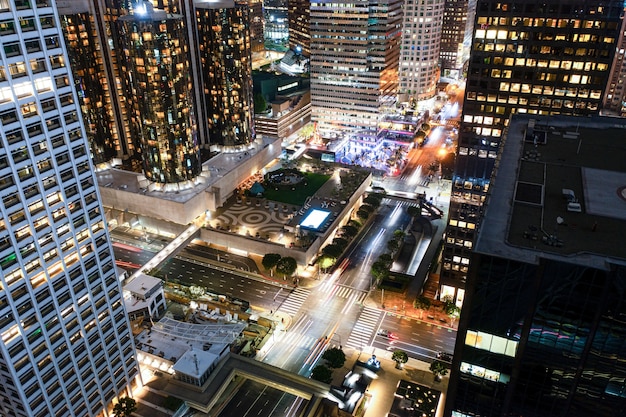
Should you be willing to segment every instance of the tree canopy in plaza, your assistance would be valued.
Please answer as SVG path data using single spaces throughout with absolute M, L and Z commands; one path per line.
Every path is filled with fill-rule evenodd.
M 283 257 L 277 262 L 276 267 L 277 272 L 284 274 L 286 276 L 291 276 L 295 272 L 297 268 L 297 264 L 296 260 L 292 257 Z

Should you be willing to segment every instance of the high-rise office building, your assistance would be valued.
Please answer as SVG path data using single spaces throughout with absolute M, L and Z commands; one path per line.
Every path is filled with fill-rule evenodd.
M 285 46 L 288 45 L 289 28 L 288 27 L 288 0 L 264 0 L 264 37 L 266 41 L 270 41 L 276 44 Z
M 404 8 L 404 18 L 399 71 L 399 101 L 419 101 L 431 98 L 436 94 L 440 73 L 439 60 L 439 55 L 445 0 L 406 0 Z
M 200 119 L 208 126 L 211 145 L 221 149 L 236 149 L 247 146 L 255 139 L 253 124 L 252 67 L 249 25 L 249 7 L 245 4 L 238 4 L 231 0 L 197 0 L 194 2 L 196 19 L 196 35 L 199 48 L 197 54 L 199 61 L 196 66 L 200 74 L 204 112 Z
M 91 164 L 87 141 L 61 30 L 61 24 L 54 3 L 47 0 L 25 1 L 0 1 L 0 124 L 0 275 L 0 409 L 2 416 L 97 416 L 116 397 L 127 394 L 138 372 L 131 331 L 124 307 L 103 212 Z
M 626 67 L 625 63 L 626 53 L 626 19 L 622 19 L 622 25 L 614 59 L 610 74 L 609 81 L 605 94 L 603 106 L 603 113 L 626 117 Z
M 476 4 L 476 0 L 445 0 L 440 49 L 441 73 L 442 77 L 447 77 L 457 79 L 463 77 L 463 69 L 466 62 L 469 57 L 469 48 L 473 31 L 474 16 Z
M 331 5 L 323 1 L 312 1 L 310 10 L 311 44 L 311 59 L 310 63 L 311 85 L 312 119 L 324 135 L 328 131 L 355 131 L 363 138 L 374 139 L 377 130 L 382 107 L 395 103 L 398 87 L 398 77 L 402 21 L 403 0 L 380 0 L 368 2 L 350 0 L 343 3 Z
M 288 3 L 288 19 L 289 41 L 289 48 L 300 53 L 306 57 L 310 57 L 310 0 L 290 0 Z
M 71 32 L 77 29 L 92 30 L 95 39 L 90 39 L 89 51 L 84 47 L 71 54 L 75 74 L 91 74 L 96 66 L 102 66 L 104 71 L 96 71 L 102 78 L 92 81 L 95 87 L 86 90 L 83 110 L 86 117 L 101 114 L 100 103 L 105 103 L 107 112 L 113 119 L 112 130 L 117 156 L 124 160 L 125 165 L 137 171 L 142 170 L 150 181 L 166 183 L 185 181 L 197 175 L 199 166 L 191 155 L 194 146 L 203 148 L 246 145 L 254 140 L 251 65 L 251 52 L 264 50 L 262 27 L 261 2 L 256 0 L 228 2 L 197 0 L 182 1 L 178 0 L 56 0 L 62 8 L 68 42 L 85 38 L 86 32 L 79 36 Z M 144 105 L 154 108 L 155 113 L 165 113 L 152 103 L 137 101 L 132 82 L 139 79 L 127 71 L 134 67 L 130 53 L 135 57 L 153 52 L 141 50 L 149 42 L 130 42 L 121 19 L 127 23 L 143 13 L 147 7 L 152 15 L 166 16 L 167 42 L 175 45 L 172 60 L 188 56 L 187 61 L 174 63 L 171 83 L 176 85 L 174 96 L 182 92 L 181 64 L 191 83 L 185 87 L 189 92 L 177 100 L 176 107 L 185 109 L 180 117 L 195 117 L 193 140 L 184 142 L 178 138 L 176 146 L 166 145 L 167 150 L 158 160 L 154 139 L 142 132 L 143 124 L 136 124 L 138 108 Z M 209 17 L 208 9 L 222 10 L 222 14 Z M 163 35 L 152 38 L 152 44 L 164 41 Z M 224 23 L 216 20 L 221 18 L 228 19 Z M 218 33 L 213 30 L 218 27 L 223 28 Z M 183 54 L 176 52 L 181 48 L 185 50 Z M 169 53 L 167 48 L 159 53 Z M 182 131 L 174 134 L 182 137 Z M 135 69 L 142 70 L 139 63 Z M 177 28 L 172 26 L 175 19 Z M 167 63 L 168 57 L 160 65 Z M 93 66 L 87 65 L 93 60 Z
M 615 118 L 562 116 L 514 115 L 503 133 L 503 142 L 472 256 L 449 385 L 445 416 L 604 417 L 623 416 L 626 409 L 626 252 L 623 241 L 626 230 L 626 145 L 623 139 L 626 123 Z
M 108 71 L 104 58 L 96 23 L 90 0 L 80 0 L 60 1 L 56 2 L 63 29 L 69 60 L 69 65 L 74 77 L 81 110 L 93 160 L 95 165 L 108 162 L 117 157 L 122 157 L 121 142 L 119 134 L 118 119 L 114 117 L 115 107 L 111 98 Z
M 189 56 L 182 16 L 155 9 L 148 1 L 136 4 L 131 14 L 119 17 L 115 24 L 123 52 L 120 58 L 120 69 L 123 88 L 126 92 L 126 109 L 131 135 L 139 141 L 144 175 L 151 181 L 159 183 L 177 183 L 194 179 L 201 171 L 199 149 L 196 138 L 196 123 L 192 95 L 192 85 L 189 73 Z
M 497 157 L 500 140 L 512 114 L 558 115 L 565 114 L 585 116 L 599 112 L 619 34 L 623 4 L 616 0 L 600 3 L 593 1 L 572 2 L 567 0 L 533 1 L 520 3 L 480 0 L 477 4 L 476 15 L 460 132 L 448 223 L 445 238 L 440 279 L 440 297 L 452 297 L 460 305 L 464 297 L 464 287 L 470 260 L 475 231 L 480 224 L 481 207 L 489 189 L 491 173 Z
M 260 53 L 265 51 L 265 50 L 263 20 L 263 0 L 246 0 L 237 2 L 247 4 L 250 10 L 249 23 L 251 52 L 256 53 Z

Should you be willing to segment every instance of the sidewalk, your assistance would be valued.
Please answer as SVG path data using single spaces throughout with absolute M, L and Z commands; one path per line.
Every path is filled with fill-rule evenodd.
M 453 322 L 449 316 L 442 309 L 443 303 L 436 300 L 431 300 L 432 304 L 429 310 L 422 310 L 418 309 L 413 306 L 413 299 L 407 297 L 408 293 L 396 293 L 388 291 L 383 292 L 382 290 L 376 289 L 371 291 L 368 297 L 364 302 L 366 306 L 386 311 L 391 314 L 421 322 L 454 330 L 458 330 L 458 319 Z

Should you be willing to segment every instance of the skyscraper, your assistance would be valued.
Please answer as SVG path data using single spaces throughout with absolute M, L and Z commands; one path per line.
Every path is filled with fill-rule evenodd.
M 584 116 L 599 113 L 618 39 L 623 3 L 616 0 L 603 3 L 592 1 L 575 2 L 566 0 L 534 1 L 519 3 L 506 3 L 488 0 L 480 0 L 477 4 L 475 24 L 463 110 L 449 216 L 444 245 L 440 286 L 440 297 L 450 296 L 460 304 L 464 297 L 464 287 L 470 260 L 475 231 L 480 224 L 481 208 L 489 190 L 491 173 L 497 159 L 500 140 L 507 127 L 510 115 L 520 113 L 543 115 L 567 114 Z
M 199 149 L 196 138 L 196 122 L 192 96 L 192 85 L 189 73 L 189 56 L 182 16 L 155 9 L 148 1 L 137 4 L 132 13 L 118 18 L 115 24 L 123 52 L 120 61 L 121 77 L 126 99 L 126 108 L 131 134 L 140 144 L 144 176 L 151 181 L 159 183 L 176 183 L 195 179 L 201 171 Z
M 406 0 L 404 10 L 404 18 L 399 73 L 399 93 L 400 101 L 419 101 L 431 98 L 436 94 L 436 89 L 440 74 L 439 59 L 439 54 L 442 31 L 442 22 L 444 14 L 444 0 Z
M 88 149 L 87 141 L 61 30 L 61 24 L 54 3 L 45 0 L 29 1 L 0 1 L 1 28 L 0 47 L 0 198 L 0 330 L 2 337 L 0 348 L 0 413 L 5 416 L 96 416 L 117 396 L 127 394 L 138 372 L 131 332 L 125 310 Z
M 605 417 L 623 416 L 626 409 L 626 296 L 626 253 L 623 241 L 626 230 L 626 170 L 623 162 L 626 157 L 626 145 L 623 140 L 626 123 L 617 118 L 558 116 L 514 115 L 503 135 L 503 143 L 473 252 L 467 280 L 467 292 L 461 315 L 444 416 Z
M 382 107 L 395 103 L 397 92 L 402 20 L 402 10 L 403 0 L 384 0 L 368 2 L 350 0 L 343 3 L 331 5 L 323 1 L 312 1 L 310 14 L 311 38 L 311 59 L 310 63 L 311 85 L 312 121 L 317 122 L 321 131 L 358 131 L 360 136 L 375 137 Z
M 299 51 L 303 56 L 308 57 L 310 56 L 310 0 L 290 0 L 288 3 L 288 19 L 289 41 L 289 48 L 294 51 Z
M 442 77 L 449 77 L 457 79 L 461 77 L 463 68 L 469 56 L 469 47 L 471 41 L 476 3 L 476 0 L 445 0 L 440 48 L 441 70 Z
M 237 4 L 232 0 L 209 1 L 197 0 L 193 3 L 195 7 L 196 36 L 199 47 L 197 69 L 200 73 L 199 81 L 201 84 L 204 109 L 201 119 L 208 127 L 211 145 L 221 149 L 236 149 L 244 147 L 254 141 L 252 82 L 252 67 L 249 22 L 250 10 L 246 4 Z
M 106 163 L 117 157 L 122 157 L 122 143 L 119 133 L 118 119 L 114 116 L 117 106 L 112 99 L 107 67 L 104 60 L 102 44 L 98 35 L 97 23 L 92 9 L 88 0 L 60 1 L 56 2 L 63 29 L 69 60 L 69 66 L 73 73 L 81 110 L 94 164 Z

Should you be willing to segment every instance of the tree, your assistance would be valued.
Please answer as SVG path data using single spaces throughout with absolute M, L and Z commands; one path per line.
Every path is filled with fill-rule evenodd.
M 393 263 L 393 259 L 391 255 L 386 253 L 384 253 L 379 256 L 377 260 L 384 263 L 385 264 L 387 269 L 391 268 L 391 267 Z
M 253 98 L 254 102 L 254 110 L 255 114 L 263 113 L 266 111 L 267 107 L 267 103 L 262 93 L 256 93 Z
M 130 417 L 133 412 L 137 410 L 136 401 L 129 397 L 123 397 L 125 398 L 120 398 L 119 402 L 114 406 L 113 411 L 113 415 L 116 417 Z
M 335 259 L 339 258 L 343 252 L 345 248 L 333 243 L 330 244 L 325 246 L 321 249 L 322 254 L 328 257 Z
M 403 365 L 408 361 L 408 356 L 406 352 L 401 350 L 395 350 L 392 355 L 392 360 L 396 362 L 396 368 L 398 369 L 402 369 Z
M 286 276 L 291 276 L 296 271 L 297 267 L 297 261 L 292 257 L 283 257 L 277 262 L 276 267 L 277 272 L 281 273 Z
M 393 239 L 397 241 L 402 241 L 404 238 L 406 234 L 404 231 L 400 230 L 395 230 L 393 233 Z
M 334 265 L 336 261 L 336 258 L 332 258 L 328 256 L 324 255 L 322 255 L 318 260 L 319 268 L 323 269 L 325 273 L 327 271 L 326 270 Z
M 459 317 L 460 313 L 460 309 L 454 302 L 451 296 L 446 296 L 442 299 L 443 303 L 442 309 L 451 319 L 451 323 L 454 324 L 454 321 Z
M 358 228 L 352 225 L 348 224 L 340 228 L 341 235 L 344 236 L 349 239 L 354 238 L 358 233 Z
M 345 364 L 346 358 L 345 354 L 341 348 L 334 347 L 326 350 L 322 356 L 323 359 L 326 360 L 328 366 L 335 369 L 340 368 Z
M 396 252 L 399 248 L 400 245 L 398 241 L 394 239 L 392 239 L 388 241 L 386 245 L 390 253 L 392 253 Z
M 364 203 L 369 205 L 373 207 L 379 207 L 383 196 L 380 194 L 372 193 L 367 196 L 363 201 Z
M 355 219 L 350 219 L 347 224 L 348 225 L 355 227 L 358 229 L 359 229 L 362 227 L 362 223 L 359 221 Z
M 346 239 L 341 237 L 337 237 L 333 239 L 333 244 L 343 248 L 345 249 L 348 245 L 349 241 Z
M 262 260 L 262 264 L 265 269 L 270 271 L 273 277 L 273 269 L 277 264 L 281 258 L 281 254 L 272 253 L 271 253 L 264 255 L 264 256 Z
M 432 304 L 430 299 L 423 295 L 419 295 L 414 301 L 414 307 L 420 310 L 420 319 L 422 319 L 424 310 L 429 310 Z
M 431 364 L 429 368 L 430 370 L 433 374 L 437 382 L 441 381 L 442 377 L 443 376 L 447 375 L 448 371 L 447 367 L 446 366 L 442 361 L 436 360 L 431 363 Z
M 356 213 L 357 216 L 360 220 L 365 221 L 369 218 L 370 214 L 370 212 L 361 208 L 359 208 Z
M 367 203 L 365 203 L 360 206 L 359 210 L 363 210 L 367 212 L 368 214 L 368 215 L 374 212 L 376 209 L 377 208 L 372 205 Z
M 332 370 L 326 366 L 324 365 L 319 365 L 312 369 L 311 378 L 321 382 L 327 383 L 327 384 L 331 382 L 332 380 Z
M 372 264 L 371 269 L 372 276 L 374 277 L 375 281 L 379 281 L 386 278 L 389 274 L 389 268 L 385 263 L 378 260 Z

